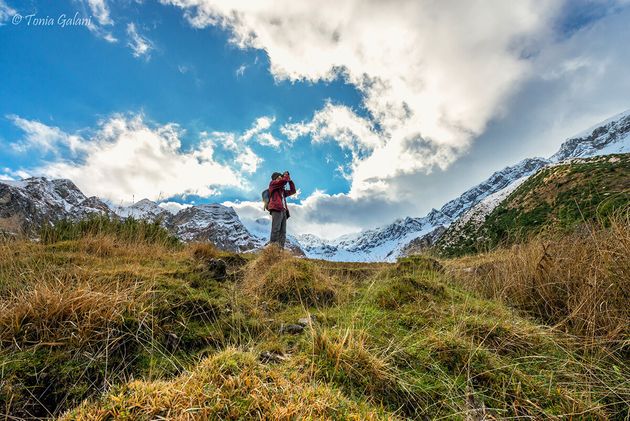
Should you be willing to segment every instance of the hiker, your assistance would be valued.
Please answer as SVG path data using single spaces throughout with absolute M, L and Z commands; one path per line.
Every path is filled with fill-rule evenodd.
M 275 171 L 272 175 L 268 190 L 269 200 L 267 207 L 272 217 L 271 233 L 270 238 L 270 243 L 276 243 L 282 248 L 284 248 L 286 237 L 286 222 L 290 215 L 286 203 L 286 197 L 290 196 L 296 193 L 296 189 L 294 183 L 291 179 L 288 170 L 281 174 Z M 284 189 L 287 182 L 289 185 L 289 189 Z

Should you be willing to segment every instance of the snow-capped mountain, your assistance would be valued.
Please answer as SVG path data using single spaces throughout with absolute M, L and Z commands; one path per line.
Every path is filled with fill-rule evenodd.
M 465 192 L 459 197 L 448 202 L 438 211 L 434 209 L 427 216 L 418 218 L 405 218 L 388 225 L 356 234 L 343 236 L 333 240 L 323 240 L 311 234 L 297 237 L 308 257 L 354 261 L 391 260 L 412 250 L 432 245 L 444 234 L 454 230 L 446 230 L 452 223 L 463 225 L 470 220 L 483 221 L 488 214 L 517 187 L 529 177 L 544 167 L 573 158 L 630 152 L 630 109 L 566 140 L 561 146 L 558 152 L 549 158 L 528 158 L 494 173 L 488 179 Z
M 585 131 L 566 140 L 561 146 L 558 152 L 551 157 L 552 161 L 557 162 L 572 158 L 589 157 L 599 155 L 604 155 L 630 152 L 630 109 L 609 119 Z
M 156 203 L 146 198 L 137 202 L 130 206 L 125 207 L 119 206 L 112 207 L 112 210 L 119 216 L 124 218 L 131 217 L 137 219 L 141 219 L 153 221 L 160 219 L 165 219 L 171 214 L 167 210 L 161 207 Z
M 77 220 L 83 218 L 92 213 L 105 214 L 112 214 L 108 206 L 97 197 L 87 198 L 72 181 L 65 179 L 49 180 L 42 177 L 35 177 L 19 181 L 0 181 L 0 229 L 7 232 L 32 234 L 43 225 L 65 219 Z
M 452 222 L 466 211 L 478 203 L 485 198 L 507 187 L 517 180 L 531 175 L 550 163 L 550 160 L 542 158 L 527 158 L 512 166 L 509 166 L 492 174 L 488 179 L 468 190 L 457 198 L 446 203 L 441 209 L 442 212 L 450 217 Z
M 457 198 L 448 202 L 439 210 L 433 209 L 427 216 L 416 218 L 408 217 L 404 219 L 397 220 L 388 225 L 356 234 L 343 236 L 333 240 L 323 240 L 311 235 L 297 237 L 302 247 L 308 257 L 345 261 L 369 261 L 394 260 L 409 249 L 408 245 L 413 241 L 420 244 L 424 243 L 431 245 L 448 226 L 465 212 L 485 198 L 511 185 L 514 181 L 531 175 L 550 163 L 548 159 L 538 158 L 530 158 L 496 172 L 483 182 L 465 192 Z
M 165 221 L 165 225 L 179 238 L 184 241 L 208 241 L 225 250 L 234 251 L 247 251 L 263 246 L 265 241 L 259 237 L 252 235 L 242 223 L 233 208 L 218 204 L 204 204 L 183 209 Z
M 488 215 L 506 198 L 519 186 L 529 178 L 529 174 L 514 181 L 502 189 L 487 196 L 467 211 L 452 224 L 451 228 L 458 226 L 462 226 L 468 222 L 480 223 L 484 221 L 487 215 Z
M 332 260 L 355 261 L 374 261 L 393 260 L 398 254 L 399 248 L 413 239 L 432 231 L 436 227 L 449 222 L 448 216 L 439 211 L 434 209 L 427 216 L 420 218 L 413 218 L 409 217 L 397 220 L 386 226 L 353 234 L 343 236 L 331 241 L 322 240 L 312 235 L 303 235 L 296 237 L 307 256 Z

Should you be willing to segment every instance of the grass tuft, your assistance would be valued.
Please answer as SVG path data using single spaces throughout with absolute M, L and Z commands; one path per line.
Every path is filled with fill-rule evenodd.
M 333 304 L 337 300 L 341 287 L 337 280 L 320 270 L 314 263 L 307 260 L 294 257 L 288 253 L 272 245 L 264 249 L 257 258 L 246 267 L 242 286 L 245 291 L 249 292 L 260 301 L 274 301 L 284 304 L 299 304 L 307 307 L 314 306 L 325 306 Z
M 258 362 L 254 355 L 232 349 L 227 349 L 202 361 L 195 370 L 170 381 L 154 382 L 135 381 L 114 390 L 99 401 L 85 404 L 63 417 L 64 420 L 85 420 L 128 419 L 133 420 L 156 419 L 264 419 L 284 420 L 305 419 L 344 419 L 365 420 L 388 419 L 382 412 L 363 403 L 350 400 L 337 391 L 325 385 L 306 381 L 305 376 L 295 372 L 290 373 L 280 368 L 266 366 Z

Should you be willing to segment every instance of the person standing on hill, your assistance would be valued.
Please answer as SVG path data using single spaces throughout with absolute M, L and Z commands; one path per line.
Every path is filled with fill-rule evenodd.
M 272 219 L 270 243 L 275 243 L 284 248 L 286 237 L 286 221 L 290 217 L 286 202 L 286 197 L 290 196 L 296 193 L 296 189 L 294 183 L 291 179 L 288 170 L 283 173 L 274 172 L 271 177 L 271 181 L 269 185 L 269 198 L 268 209 L 271 213 Z M 284 188 L 288 182 L 289 189 Z

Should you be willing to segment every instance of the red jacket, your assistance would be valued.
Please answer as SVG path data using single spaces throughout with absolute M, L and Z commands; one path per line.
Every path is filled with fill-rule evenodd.
M 276 211 L 286 210 L 284 203 L 284 198 L 292 195 L 296 193 L 296 189 L 294 184 L 288 175 L 279 177 L 275 180 L 271 181 L 269 185 L 269 190 L 270 198 L 268 206 L 268 210 L 278 210 Z M 287 191 L 284 187 L 288 181 L 290 187 Z

